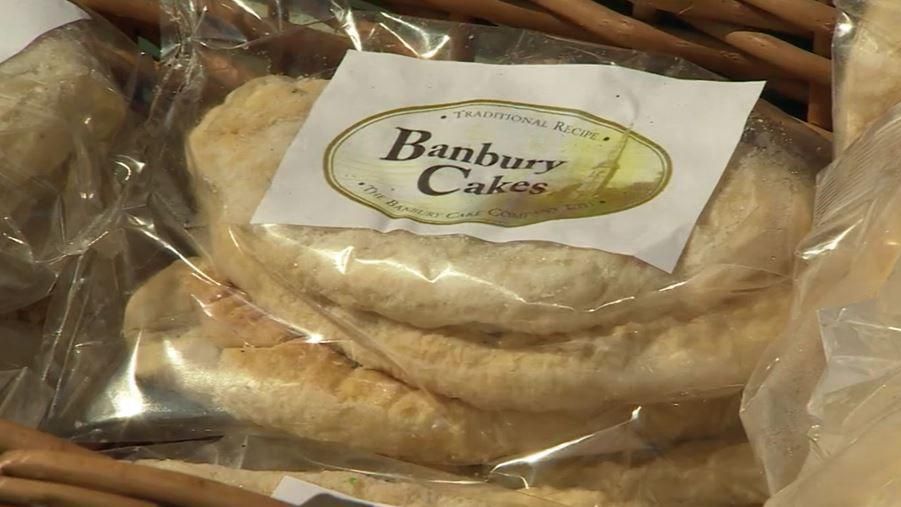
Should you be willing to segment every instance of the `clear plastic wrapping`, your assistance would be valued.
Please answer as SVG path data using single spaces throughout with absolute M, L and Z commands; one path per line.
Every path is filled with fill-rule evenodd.
M 132 108 L 135 92 L 148 84 L 137 79 L 136 68 L 141 59 L 136 47 L 106 21 L 91 18 L 75 21 L 46 32 L 0 64 L 0 257 L 0 397 L 0 417 L 33 426 L 41 421 L 54 394 L 36 360 L 43 353 L 42 334 L 55 332 L 45 321 L 51 294 L 61 274 L 106 231 L 118 212 L 119 196 L 130 175 L 118 171 L 113 155 L 118 148 L 133 141 L 137 116 Z M 5 49 L 16 34 L 5 34 Z M 56 306 L 65 305 L 65 294 L 60 294 Z
M 899 246 L 899 183 L 897 167 L 901 124 L 897 107 L 877 121 L 822 174 L 817 190 L 817 218 L 812 230 L 799 246 L 795 294 L 790 320 L 785 333 L 767 353 L 745 392 L 742 418 L 766 470 L 771 491 L 778 492 L 771 505 L 892 505 L 896 500 L 896 464 L 900 457 L 893 430 L 897 416 L 897 294 Z
M 834 116 L 836 153 L 841 153 L 873 122 L 893 106 L 901 101 L 901 66 L 901 37 L 896 29 L 901 19 L 901 6 L 895 0 L 840 0 L 835 3 L 841 12 L 834 39 L 835 85 L 835 99 Z
M 704 447 L 682 450 L 667 461 L 652 461 L 630 469 L 619 463 L 569 463 L 556 466 L 542 483 L 527 487 L 519 480 L 511 480 L 502 487 L 477 476 L 462 476 L 313 442 L 281 438 L 269 435 L 235 433 L 213 442 L 193 442 L 111 450 L 111 455 L 147 466 L 177 471 L 223 482 L 271 496 L 286 477 L 300 480 L 356 499 L 388 505 L 421 506 L 541 506 L 566 505 L 582 507 L 617 505 L 749 505 L 760 501 L 756 471 L 746 445 L 726 446 L 704 457 Z M 723 504 L 724 491 L 733 500 Z
M 137 159 L 144 168 L 116 229 L 82 256 L 55 339 L 45 365 L 60 381 L 46 427 L 81 442 L 159 441 L 221 434 L 236 425 L 251 425 L 518 487 L 560 489 L 558 502 L 569 505 L 743 505 L 763 502 L 763 488 L 738 420 L 737 396 L 762 352 L 781 329 L 787 314 L 793 248 L 810 225 L 815 174 L 829 155 L 828 144 L 814 132 L 763 103 L 756 107 L 733 159 L 672 276 L 628 256 L 538 242 L 492 243 L 463 236 L 420 237 L 409 233 L 247 224 L 283 153 L 347 49 L 394 52 L 409 56 L 497 63 L 588 63 L 625 66 L 677 77 L 713 77 L 678 60 L 594 46 L 511 29 L 401 18 L 332 5 L 334 17 L 302 8 L 303 2 L 279 2 L 293 23 L 270 19 L 236 3 L 169 2 L 168 80 L 154 101 L 153 142 Z
M 4 153 L 0 174 L 0 315 L 33 304 L 48 294 L 65 259 L 82 251 L 101 234 L 113 206 L 111 186 L 117 183 L 107 158 L 113 145 L 122 138 L 128 118 L 129 71 L 121 66 L 121 54 L 130 50 L 127 41 L 102 21 L 82 20 L 55 29 L 38 38 L 22 51 L 0 64 L 0 149 Z
M 38 372 L 31 367 L 34 357 L 38 355 L 41 339 L 41 329 L 39 324 L 20 318 L 8 318 L 0 321 L 0 350 L 4 351 L 0 364 L 0 419 L 10 420 L 30 426 L 37 426 L 41 421 L 52 398 L 53 391 L 40 377 Z

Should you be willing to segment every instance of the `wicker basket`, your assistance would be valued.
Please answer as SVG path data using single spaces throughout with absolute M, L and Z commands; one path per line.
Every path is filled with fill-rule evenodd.
M 769 96 L 786 109 L 822 129 L 831 130 L 831 89 L 832 73 L 830 57 L 831 39 L 837 13 L 827 0 L 369 0 L 401 14 L 428 17 L 460 19 L 525 28 L 577 39 L 680 56 L 729 78 L 744 80 L 767 79 Z M 150 37 L 155 36 L 159 9 L 158 0 L 79 0 L 86 6 L 109 16 L 119 24 Z M 288 13 L 274 7 L 269 9 L 270 16 L 285 19 Z M 257 3 L 274 6 L 274 1 L 258 0 Z M 205 0 L 213 6 L 218 0 Z
M 627 0 L 403 0 L 381 0 L 381 4 L 403 13 L 438 16 L 448 13 L 618 46 L 666 53 L 680 56 L 730 78 L 739 79 L 767 79 L 771 92 L 786 100 L 803 106 L 803 112 L 809 122 L 825 129 L 831 128 L 831 39 L 836 17 L 835 9 L 823 0 Z

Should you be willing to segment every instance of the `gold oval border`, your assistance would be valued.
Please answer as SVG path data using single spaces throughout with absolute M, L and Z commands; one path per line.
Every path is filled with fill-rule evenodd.
M 387 111 L 360 120 L 343 131 L 327 146 L 323 159 L 323 170 L 327 182 L 334 190 L 363 205 L 373 209 L 392 219 L 408 219 L 416 222 L 434 225 L 456 225 L 466 223 L 477 223 L 508 228 L 522 227 L 550 221 L 588 218 L 613 214 L 628 210 L 643 205 L 657 197 L 669 183 L 673 172 L 672 161 L 668 153 L 660 145 L 648 138 L 615 122 L 576 109 L 530 104 L 511 101 L 480 99 L 456 102 L 400 108 Z M 623 208 L 584 217 L 561 218 L 550 218 L 517 225 L 506 225 L 484 220 L 435 221 L 417 218 L 391 213 L 373 204 L 351 192 L 335 180 L 332 173 L 334 164 L 333 160 L 336 151 L 344 141 L 357 131 L 371 124 L 386 118 L 417 112 L 437 111 L 471 105 L 499 105 L 513 108 L 545 112 L 549 111 L 567 116 L 573 116 L 623 133 L 630 132 L 630 136 L 657 153 L 663 162 L 665 175 L 657 189 L 645 199 Z

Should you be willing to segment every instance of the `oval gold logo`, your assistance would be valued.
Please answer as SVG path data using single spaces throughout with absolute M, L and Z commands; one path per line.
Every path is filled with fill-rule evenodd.
M 494 100 L 477 100 L 392 110 L 358 122 L 334 138 L 325 153 L 324 168 L 328 182 L 341 193 L 392 218 L 404 218 L 431 224 L 454 224 L 468 222 L 514 227 L 551 220 L 590 217 L 618 212 L 647 203 L 665 189 L 672 172 L 672 161 L 664 149 L 649 139 L 618 124 L 578 110 Z

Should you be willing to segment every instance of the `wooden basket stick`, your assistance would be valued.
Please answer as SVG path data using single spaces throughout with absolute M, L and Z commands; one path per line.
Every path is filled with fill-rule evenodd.
M 591 0 L 533 0 L 533 2 L 544 7 L 592 32 L 618 46 L 679 56 L 723 75 L 740 79 L 770 77 L 772 73 L 756 61 L 737 51 L 718 50 L 685 40 L 629 17 L 618 13 Z
M 19 505 L 91 506 L 116 507 L 159 507 L 154 503 L 89 489 L 39 480 L 33 480 L 0 476 L 0 501 L 13 503 Z
M 807 121 L 825 129 L 832 129 L 832 91 L 830 87 L 825 87 L 815 84 L 810 85 Z M 820 32 L 814 34 L 813 48 L 814 52 L 827 58 L 831 58 L 831 35 Z
M 768 63 L 781 70 L 798 78 L 824 86 L 829 87 L 831 83 L 831 62 L 823 57 L 806 51 L 770 35 L 747 30 L 737 26 L 696 19 L 686 20 L 694 27 L 735 47 Z
M 725 22 L 767 30 L 796 34 L 804 33 L 798 27 L 776 17 L 769 13 L 750 6 L 737 0 L 629 0 L 633 3 L 642 3 L 657 9 L 675 14 L 679 16 L 690 16 L 699 18 Z
M 648 23 L 654 23 L 659 17 L 660 13 L 650 0 L 632 0 L 633 7 L 632 10 L 632 16 L 641 21 Z
M 575 25 L 546 12 L 511 4 L 498 0 L 391 0 L 394 2 L 409 5 L 425 5 L 448 13 L 486 20 L 496 24 L 524 28 L 575 39 L 589 41 L 598 41 L 598 37 L 591 33 Z
M 158 0 L 76 0 L 76 2 L 89 9 L 108 15 L 127 19 L 131 19 L 146 24 L 159 24 L 160 20 L 160 6 Z
M 5 476 L 26 480 L 43 481 L 49 483 L 151 502 L 146 505 L 159 505 L 205 507 L 289 507 L 286 503 L 249 491 L 212 480 L 115 460 L 53 451 L 21 450 L 0 454 L 0 473 Z
M 833 7 L 815 0 L 743 0 L 745 3 L 771 13 L 786 21 L 808 30 L 824 34 L 831 37 L 834 29 L 837 16 L 837 11 Z
M 807 103 L 808 99 L 808 84 L 803 81 L 789 78 L 790 76 L 783 75 L 777 70 L 773 69 L 770 76 L 767 79 L 767 88 L 784 97 L 802 103 Z M 702 32 L 694 31 L 689 29 L 671 28 L 661 28 L 671 34 L 687 40 L 713 48 L 720 49 L 726 49 L 732 47 L 727 44 Z M 747 77 L 744 79 L 764 79 L 759 76 L 757 77 Z M 760 62 L 761 68 L 766 67 L 765 62 Z
M 0 452 L 9 450 L 28 449 L 35 449 L 53 451 L 58 451 L 89 456 L 104 456 L 70 442 L 25 426 L 6 420 L 0 419 Z

